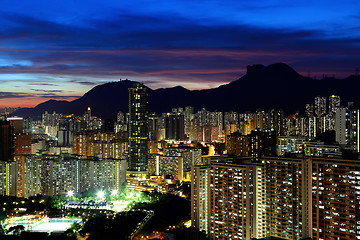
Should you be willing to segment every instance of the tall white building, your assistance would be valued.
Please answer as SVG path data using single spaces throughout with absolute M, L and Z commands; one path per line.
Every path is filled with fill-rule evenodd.
M 340 96 L 335 95 L 331 95 L 330 97 L 329 95 L 329 114 L 334 115 L 336 113 L 337 109 L 341 108 L 340 107 Z
M 191 213 L 192 227 L 199 229 L 199 231 L 203 231 L 208 235 L 210 230 L 209 227 L 209 199 L 208 195 L 210 190 L 210 186 L 209 182 L 210 178 L 209 174 L 210 172 L 210 167 L 207 165 L 203 166 L 201 165 L 197 165 L 192 168 L 191 179 L 191 202 L 192 208 Z
M 323 115 L 327 114 L 326 113 L 326 98 L 324 97 L 318 96 L 316 97 L 315 98 L 315 115 L 319 118 Z

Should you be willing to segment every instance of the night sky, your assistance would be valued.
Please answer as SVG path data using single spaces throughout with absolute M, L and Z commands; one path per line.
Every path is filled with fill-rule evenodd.
M 201 89 L 215 87 L 235 80 L 245 74 L 246 65 L 285 62 L 302 74 L 320 77 L 325 74 L 342 78 L 354 73 L 356 68 L 360 68 L 360 0 L 277 1 L 267 0 L 246 1 L 238 0 L 209 0 L 205 1 L 183 0 L 172 0 L 160 1 L 138 0 L 121 1 L 69 0 L 55 1 L 1 0 L 0 8 L 0 107 L 32 106 L 50 99 L 74 100 L 96 85 L 125 78 L 143 82 L 153 89 L 180 85 L 190 89 Z

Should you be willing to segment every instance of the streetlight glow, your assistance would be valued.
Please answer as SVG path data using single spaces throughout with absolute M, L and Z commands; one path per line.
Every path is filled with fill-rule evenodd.
M 72 197 L 74 194 L 75 193 L 71 190 L 69 191 L 68 191 L 67 195 L 68 197 Z
M 112 191 L 111 195 L 114 196 L 118 195 L 117 194 L 117 190 L 112 190 Z
M 100 200 L 101 199 L 104 197 L 104 192 L 103 191 L 99 191 L 97 194 L 97 196 Z

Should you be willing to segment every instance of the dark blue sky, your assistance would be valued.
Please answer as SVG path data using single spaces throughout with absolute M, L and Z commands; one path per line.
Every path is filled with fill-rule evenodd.
M 278 1 L 264 0 L 250 1 L 216 0 L 200 1 L 178 0 L 156 1 L 143 0 L 121 1 L 70 0 L 54 1 L 2 0 L 0 8 L 0 107 L 11 106 L 31 106 L 51 98 L 71 100 L 87 91 L 97 84 L 126 78 L 143 82 L 153 88 L 181 85 L 191 89 L 209 88 L 238 79 L 245 73 L 246 66 L 250 64 L 262 64 L 266 65 L 277 62 L 285 62 L 302 74 L 320 77 L 324 74 L 333 75 L 340 78 L 353 74 L 356 68 L 360 67 L 360 0 L 338 1 L 333 0 L 303 1 Z

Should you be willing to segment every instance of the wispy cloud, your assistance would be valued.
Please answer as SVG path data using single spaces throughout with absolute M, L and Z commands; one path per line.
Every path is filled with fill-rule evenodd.
M 38 92 L 43 92 L 52 93 L 63 92 L 63 90 L 52 90 L 38 89 L 30 89 L 30 90 Z
M 82 97 L 78 95 L 62 95 L 46 94 L 40 94 L 42 95 L 38 95 L 38 97 L 50 99 L 62 99 L 77 98 Z
M 94 86 L 100 84 L 97 82 L 83 81 L 73 80 L 70 82 L 82 85 L 90 86 Z
M 37 86 L 58 86 L 56 84 L 48 83 L 28 83 L 28 85 Z
M 25 93 L 9 92 L 0 92 L 0 99 L 9 98 L 20 98 L 31 97 L 31 95 Z

